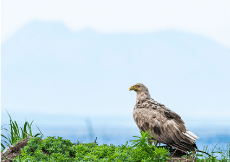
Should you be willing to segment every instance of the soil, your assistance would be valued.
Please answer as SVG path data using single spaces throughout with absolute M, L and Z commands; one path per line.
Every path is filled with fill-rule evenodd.
M 182 158 L 183 155 L 187 155 L 187 154 L 181 151 L 177 150 L 175 152 L 175 149 L 169 148 L 168 148 L 170 152 L 170 156 L 173 158 L 169 161 L 172 162 L 179 162 L 177 161 L 186 162 L 192 162 L 196 161 L 191 158 Z
M 1 161 L 4 162 L 12 162 L 14 158 L 18 156 L 20 153 L 21 155 L 21 148 L 23 148 L 27 145 L 28 139 L 28 138 L 25 139 L 17 143 L 15 146 L 9 147 L 7 151 L 3 153 L 1 153 Z M 172 156 L 172 160 L 169 161 L 172 162 L 179 162 L 177 161 L 186 162 L 192 162 L 195 160 L 191 160 L 187 158 L 181 158 L 181 156 L 186 155 L 186 154 L 178 150 L 175 151 L 175 149 L 170 149 L 170 155 Z

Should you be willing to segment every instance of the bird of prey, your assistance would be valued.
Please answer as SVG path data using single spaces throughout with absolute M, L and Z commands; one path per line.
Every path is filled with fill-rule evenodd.
M 166 144 L 171 147 L 184 152 L 195 151 L 197 148 L 195 141 L 199 138 L 196 135 L 186 129 L 184 122 L 178 114 L 172 111 L 164 105 L 158 102 L 151 98 L 150 94 L 147 87 L 141 83 L 137 83 L 137 84 L 130 87 L 129 90 L 134 90 L 137 94 L 136 99 L 136 103 L 134 107 L 133 114 L 134 119 L 137 125 L 140 130 L 145 132 L 149 130 L 153 137 L 154 138 L 149 140 L 153 140 L 157 141 L 153 144 L 157 145 L 158 142 Z

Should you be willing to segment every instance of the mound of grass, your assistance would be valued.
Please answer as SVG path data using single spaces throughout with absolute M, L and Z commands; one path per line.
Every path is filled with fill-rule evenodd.
M 149 148 L 145 147 L 137 147 L 129 146 L 127 141 L 126 145 L 116 146 L 112 144 L 108 145 L 104 144 L 99 146 L 97 143 L 83 143 L 79 144 L 71 143 L 70 140 L 67 140 L 60 137 L 48 137 L 42 141 L 40 138 L 29 138 L 27 146 L 21 149 L 21 154 L 12 161 L 17 162 L 22 162 L 20 161 L 26 162 L 39 161 L 43 162 L 51 161 L 66 162 L 77 161 L 81 162 L 90 161 L 94 162 L 107 161 L 111 161 L 124 162 L 124 161 L 135 162 L 144 161 L 142 162 L 159 161 L 167 161 L 169 153 L 168 150 L 155 148 L 149 145 Z
M 156 147 L 148 143 L 148 139 L 152 137 L 149 133 L 149 131 L 145 132 L 140 131 L 141 135 L 140 137 L 136 136 L 136 140 L 132 140 L 129 146 L 127 141 L 125 145 L 116 146 L 112 144 L 108 145 L 107 144 L 99 145 L 95 142 L 91 143 L 80 143 L 82 142 L 73 143 L 69 140 L 61 137 L 49 137 L 42 139 L 43 135 L 39 129 L 40 133 L 33 135 L 31 129 L 32 121 L 30 125 L 28 122 L 25 123 L 23 128 L 20 128 L 21 132 L 20 134 L 19 128 L 17 122 L 12 120 L 9 114 L 10 119 L 10 129 L 1 128 L 6 130 L 8 134 L 8 138 L 7 136 L 1 134 L 2 138 L 1 143 L 5 142 L 6 144 L 10 144 L 12 147 L 9 148 L 8 153 L 15 155 L 10 158 L 3 156 L 5 154 L 2 153 L 2 161 L 7 161 L 6 157 L 11 161 L 18 162 L 70 162 L 74 161 L 83 162 L 87 161 L 88 162 L 132 162 L 149 162 L 180 161 L 184 161 L 211 162 L 226 162 L 230 161 L 230 146 L 228 142 L 227 149 L 222 149 L 218 148 L 215 152 L 213 148 L 210 156 L 193 152 L 183 157 L 170 157 L 171 152 L 165 147 Z M 219 161 L 214 155 L 214 153 L 218 153 L 221 155 L 221 159 Z M 3 150 L 5 146 L 2 143 Z M 207 147 L 203 151 L 207 151 Z M 15 154 L 17 150 L 17 156 Z

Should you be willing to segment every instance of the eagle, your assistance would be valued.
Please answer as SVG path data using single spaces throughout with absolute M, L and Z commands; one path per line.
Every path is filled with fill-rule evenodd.
M 163 104 L 159 103 L 152 98 L 151 97 L 147 87 L 141 83 L 137 83 L 137 84 L 130 87 L 129 91 L 133 90 L 137 93 L 136 98 L 136 103 L 134 107 L 133 114 L 134 120 L 140 130 L 145 132 L 149 130 L 153 138 L 149 139 L 149 142 L 151 144 L 150 140 L 154 140 L 155 147 L 158 143 L 163 143 L 169 146 L 186 153 L 192 151 L 197 150 L 196 141 L 199 137 L 194 134 L 186 129 L 184 122 L 179 115 L 168 108 Z

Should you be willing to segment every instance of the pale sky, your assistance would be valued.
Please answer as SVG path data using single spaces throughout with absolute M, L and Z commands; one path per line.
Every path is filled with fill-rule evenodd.
M 132 113 L 136 100 L 136 93 L 127 91 L 130 86 L 139 82 L 144 83 L 149 89 L 151 96 L 157 101 L 164 104 L 169 108 L 179 114 L 185 122 L 189 129 L 193 127 L 198 128 L 196 134 L 200 128 L 218 132 L 217 127 L 226 133 L 225 128 L 229 128 L 229 121 L 230 71 L 230 19 L 230 0 L 106 0 L 1 0 L 1 42 L 2 60 L 0 68 L 1 85 L 1 122 L 7 124 L 9 120 L 6 109 L 17 122 L 30 118 L 40 127 L 42 123 L 59 126 L 68 123 L 75 124 L 78 116 L 82 118 L 89 117 L 99 117 L 102 123 L 117 126 L 117 121 L 124 127 L 134 127 L 138 129 L 133 121 Z M 51 34 L 46 39 L 45 34 L 50 33 L 57 27 L 61 28 L 54 32 L 55 37 L 63 31 L 65 35 L 69 30 L 64 29 L 63 24 L 71 30 L 77 32 L 86 28 L 102 32 L 93 36 L 94 40 L 81 42 L 82 38 L 78 38 L 77 34 L 70 32 L 73 36 L 57 39 Z M 133 37 L 123 34 L 113 34 L 120 36 L 115 37 L 111 34 L 104 38 L 102 33 L 151 33 L 147 36 Z M 33 30 L 34 25 L 51 26 L 46 33 L 42 31 L 45 29 Z M 57 128 L 51 127 L 50 131 L 57 133 Z M 157 35 L 153 35 L 158 31 L 164 31 Z M 170 37 L 161 37 L 170 33 Z M 128 120 L 123 122 L 121 117 Z M 85 36 L 84 32 L 78 32 Z M 176 39 L 180 43 L 174 43 Z
M 3 98 L 2 111 L 9 110 L 10 114 L 19 112 L 35 113 L 39 112 L 63 114 L 100 115 L 126 114 L 133 122 L 132 113 L 136 94 L 128 91 L 129 86 L 141 82 L 147 85 L 153 98 L 162 103 L 182 116 L 185 121 L 189 120 L 197 126 L 202 119 L 208 122 L 216 118 L 221 123 L 230 124 L 225 120 L 229 119 L 228 114 L 229 76 L 230 20 L 230 0 L 205 0 L 201 1 L 195 0 L 163 0 L 159 1 L 151 0 L 118 0 L 114 1 L 104 0 L 61 0 L 22 0 L 18 1 L 10 0 L 1 0 L 1 37 L 2 43 L 15 34 L 19 29 L 33 21 L 41 22 L 57 22 L 57 26 L 63 23 L 70 29 L 76 32 L 86 28 L 95 30 L 104 33 L 147 33 L 168 30 L 176 30 L 180 32 L 173 31 L 175 35 L 181 32 L 193 43 L 183 43 L 183 39 L 179 39 L 179 45 L 173 43 L 173 39 L 162 39 L 163 42 L 155 42 L 142 46 L 142 39 L 135 40 L 138 47 L 128 46 L 124 48 L 120 38 L 114 41 L 110 35 L 106 40 L 110 42 L 111 47 L 105 48 L 105 39 L 100 39 L 99 48 L 87 48 L 92 45 L 87 41 L 80 44 L 74 36 L 69 39 L 61 39 L 44 43 L 44 38 L 36 37 L 38 33 L 34 33 L 36 40 L 26 39 L 20 41 L 9 41 L 2 45 L 4 62 L 0 65 L 3 69 L 10 59 L 13 65 L 3 70 L 2 89 Z M 139 62 L 146 63 L 142 68 L 136 66 Z M 104 106 L 100 104 L 102 97 L 106 97 Z M 203 42 L 199 42 L 200 35 L 206 37 Z M 94 91 L 95 86 L 101 87 L 100 92 Z M 131 42 L 128 35 L 126 41 Z M 163 45 L 167 43 L 167 50 Z M 154 59 L 158 61 L 152 65 Z M 195 124 L 194 117 L 198 118 Z M 93 57 L 95 52 L 98 57 Z M 193 33 L 196 37 L 190 37 Z M 115 88 L 111 91 L 111 85 Z M 114 99 L 120 101 L 114 103 Z M 51 36 L 49 40 L 54 40 Z M 174 48 L 175 46 L 184 48 Z
M 33 1 L 29 0 L 22 0 L 18 1 L 12 0 L 1 0 L 1 40 L 3 42 L 12 35 L 20 28 L 27 23 L 35 20 L 46 21 L 54 21 L 61 22 L 74 31 L 78 31 L 84 28 L 90 28 L 102 32 L 123 32 L 134 33 L 151 32 L 170 29 L 178 30 L 203 35 L 223 45 L 230 47 L 230 0 L 185 0 L 172 0 L 174 1 L 164 0 L 159 1 L 153 0 L 118 0 L 114 1 L 104 0 L 99 0 L 95 1 L 91 0 L 40 0 Z

